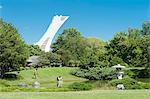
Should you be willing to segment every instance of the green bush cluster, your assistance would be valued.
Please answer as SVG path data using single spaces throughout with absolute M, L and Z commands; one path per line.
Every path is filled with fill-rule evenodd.
M 0 80 L 0 86 L 3 87 L 9 87 L 11 85 L 7 82 L 9 81 L 4 80 Z
M 131 69 L 130 71 L 134 74 L 133 77 L 136 78 L 150 78 L 150 71 L 147 69 Z
M 148 69 L 129 69 L 131 70 L 126 70 L 125 73 L 125 75 L 127 75 L 132 78 L 150 78 L 150 70 Z
M 142 87 L 145 89 L 150 89 L 150 83 L 143 83 Z
M 125 87 L 125 89 L 150 89 L 150 84 L 146 83 L 148 84 L 144 83 L 142 83 L 135 80 L 131 78 L 125 78 L 121 79 L 116 79 L 109 82 L 109 84 L 113 86 L 117 86 L 119 84 L 123 84 Z
M 71 74 L 76 76 L 79 77 L 85 78 L 86 73 L 85 75 L 85 73 L 89 71 L 85 69 L 76 69 L 72 71 L 71 70 Z
M 6 73 L 3 75 L 3 79 L 8 80 L 19 80 L 24 79 L 22 76 L 15 73 Z
M 92 84 L 88 83 L 80 83 L 76 82 L 72 84 L 68 87 L 71 89 L 78 90 L 76 91 L 83 90 L 91 90 L 94 86 Z
M 111 68 L 106 68 L 102 67 L 104 68 L 96 67 L 98 68 L 89 68 L 88 70 L 86 69 L 80 69 L 73 72 L 71 73 L 74 75 L 79 77 L 83 77 L 88 79 L 91 80 L 110 80 L 114 78 L 115 78 L 115 70 Z

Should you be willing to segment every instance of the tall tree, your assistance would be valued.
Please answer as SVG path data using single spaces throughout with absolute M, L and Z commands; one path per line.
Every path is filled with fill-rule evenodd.
M 96 67 L 100 67 L 98 66 L 103 67 L 108 65 L 104 64 L 105 58 L 106 49 L 105 48 L 106 43 L 96 38 L 86 38 L 84 42 L 83 52 L 79 55 L 81 55 L 80 57 L 81 63 L 82 61 L 83 68 Z
M 99 40 L 100 39 L 92 38 L 86 38 L 82 37 L 80 32 L 73 28 L 68 28 L 70 29 L 65 29 L 62 34 L 58 37 L 57 41 L 53 44 L 52 49 L 53 47 L 53 52 L 57 53 L 57 54 L 61 55 L 64 65 L 69 66 L 83 66 L 83 68 L 90 67 L 90 66 L 93 67 L 100 65 L 101 58 L 99 57 L 102 57 L 103 53 L 105 53 L 104 47 L 105 43 L 104 42 Z
M 0 76 L 2 77 L 4 73 L 9 72 L 7 71 L 19 70 L 22 65 L 23 67 L 25 63 L 27 58 L 28 58 L 28 51 L 27 46 L 20 36 L 16 28 L 15 29 L 12 25 L 5 22 L 1 20 L 0 21 Z
M 140 61 L 141 59 L 140 63 L 141 62 L 140 64 L 145 67 L 149 69 L 150 69 L 150 35 L 142 37 L 141 41 L 140 42 L 140 47 L 142 50 Z
M 106 47 L 108 52 L 107 53 L 107 59 L 110 63 L 110 66 L 116 65 L 116 63 L 119 64 L 126 65 L 126 63 L 124 62 L 122 58 L 128 56 L 126 55 L 127 51 L 126 44 L 124 42 L 126 41 L 127 37 L 126 38 L 127 34 L 124 32 L 119 32 L 118 34 L 117 32 L 113 39 L 109 41 Z
M 62 56 L 61 57 L 61 58 L 63 62 L 63 65 L 69 66 L 70 63 L 68 63 L 72 61 L 74 62 L 78 62 L 79 54 L 81 50 L 80 49 L 81 46 L 80 45 L 83 37 L 81 36 L 80 32 L 73 28 L 68 28 L 70 29 L 65 29 L 63 32 L 58 38 L 54 44 L 53 42 L 52 48 L 54 53 L 56 53 Z
M 111 65 L 114 65 L 113 61 L 114 63 L 116 60 L 120 60 L 119 63 L 123 65 L 136 66 L 141 66 L 141 61 L 140 63 L 141 58 L 140 60 L 142 54 L 142 50 L 139 45 L 140 40 L 141 42 L 140 30 L 136 29 L 132 29 L 130 28 L 129 27 L 128 32 L 129 33 L 121 32 L 115 35 L 113 39 L 111 40 L 110 41 L 107 47 L 108 52 L 109 60 L 111 63 Z
M 145 21 L 143 24 L 143 26 L 141 32 L 142 36 L 143 36 L 140 43 L 140 47 L 142 50 L 141 61 L 142 59 L 141 63 L 142 65 L 149 69 L 150 69 L 150 21 Z
M 143 24 L 141 34 L 144 35 L 150 35 L 150 21 L 145 21 Z

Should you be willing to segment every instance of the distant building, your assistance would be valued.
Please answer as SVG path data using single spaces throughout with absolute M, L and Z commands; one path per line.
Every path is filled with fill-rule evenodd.
M 40 40 L 36 43 L 34 44 L 37 45 L 41 48 L 40 49 L 46 52 L 49 52 L 50 51 L 50 47 L 53 39 L 55 35 L 59 29 L 63 24 L 69 17 L 70 16 L 64 16 L 60 15 L 60 16 L 57 15 L 53 17 L 52 22 L 49 26 L 47 30 Z
M 39 62 L 39 56 L 32 56 L 28 58 L 27 61 L 27 66 L 30 66 L 28 67 L 35 65 L 37 65 Z

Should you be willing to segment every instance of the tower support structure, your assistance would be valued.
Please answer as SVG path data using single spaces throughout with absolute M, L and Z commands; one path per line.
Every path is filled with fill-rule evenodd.
M 38 45 L 40 49 L 46 52 L 49 52 L 51 48 L 50 47 L 52 43 L 52 41 L 55 35 L 60 28 L 69 17 L 70 16 L 64 16 L 60 15 L 60 16 L 57 15 L 53 17 L 52 21 L 47 30 L 42 37 L 37 43 L 34 44 L 37 45 Z

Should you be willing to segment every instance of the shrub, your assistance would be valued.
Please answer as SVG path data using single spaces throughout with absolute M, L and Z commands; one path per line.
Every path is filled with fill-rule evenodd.
M 111 66 L 113 66 L 117 64 L 120 64 L 124 66 L 128 67 L 128 64 L 124 62 L 122 58 L 116 56 L 112 57 L 112 59 L 110 61 Z
M 75 70 L 74 70 L 70 73 L 73 75 L 78 76 L 76 77 L 81 77 L 85 78 L 87 76 L 84 74 L 87 74 L 85 73 L 89 71 L 85 69 L 77 69 Z
M 143 88 L 146 89 L 150 89 L 150 83 L 143 83 Z
M 13 80 L 17 79 L 17 75 L 12 73 L 7 73 L 3 75 L 3 79 L 13 79 Z
M 119 84 L 123 84 L 125 87 L 125 89 L 143 89 L 142 83 L 139 83 L 135 80 L 131 78 L 124 78 L 122 79 L 116 79 L 109 82 L 109 84 L 113 86 L 117 86 Z
M 136 74 L 129 69 L 125 70 L 124 71 L 125 74 L 123 74 L 132 78 L 136 78 Z
M 8 82 L 9 81 L 4 80 L 0 80 L 0 86 L 5 87 L 6 87 L 10 86 Z
M 24 78 L 20 75 L 18 75 L 14 73 L 7 73 L 3 75 L 3 79 L 12 80 L 18 80 L 16 79 L 20 80 Z
M 90 68 L 88 73 L 86 73 L 86 78 L 90 79 L 91 80 L 110 80 L 114 78 L 115 78 L 115 71 L 111 68 L 101 68 L 97 67 L 99 68 Z
M 80 69 L 76 71 L 72 72 L 72 74 L 79 77 L 83 77 L 88 79 L 91 80 L 110 80 L 114 78 L 115 78 L 115 70 L 111 68 L 103 68 L 98 67 L 94 68 L 89 68 L 88 70 L 86 69 Z
M 80 83 L 76 82 L 74 83 L 69 86 L 70 89 L 79 90 L 91 90 L 93 87 L 93 85 L 89 83 Z
M 150 71 L 147 69 L 139 69 L 141 70 L 137 69 L 136 69 L 131 70 L 135 73 L 137 73 L 137 76 L 135 77 L 140 78 L 150 78 Z
M 150 71 L 147 69 L 129 69 L 131 70 L 126 70 L 125 73 L 125 75 L 127 75 L 132 78 L 150 78 Z

